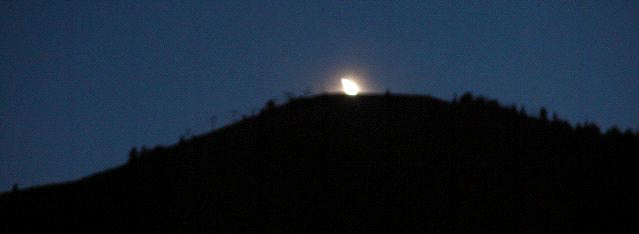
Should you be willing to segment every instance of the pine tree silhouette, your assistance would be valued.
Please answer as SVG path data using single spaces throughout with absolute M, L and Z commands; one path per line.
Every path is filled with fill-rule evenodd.
M 548 113 L 545 107 L 543 107 L 540 109 L 540 113 L 539 116 L 541 120 L 546 121 L 548 120 Z
M 129 152 L 129 163 L 134 163 L 138 158 L 139 157 L 136 147 L 132 147 L 130 151 Z

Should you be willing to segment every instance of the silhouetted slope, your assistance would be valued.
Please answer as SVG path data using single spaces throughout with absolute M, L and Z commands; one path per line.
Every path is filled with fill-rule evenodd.
M 637 229 L 637 212 L 639 151 L 636 136 L 619 134 L 601 135 L 594 125 L 574 129 L 564 121 L 532 118 L 513 108 L 500 107 L 496 102 L 464 97 L 459 102 L 451 103 L 424 96 L 318 96 L 293 100 L 282 107 L 265 108 L 259 115 L 170 147 L 153 149 L 127 165 L 68 184 L 31 189 L 0 196 L 0 225 L 3 231 L 30 230 L 116 231 L 255 230 L 481 230 L 485 231 L 504 230 L 514 231 L 545 230 L 572 231 L 628 231 Z

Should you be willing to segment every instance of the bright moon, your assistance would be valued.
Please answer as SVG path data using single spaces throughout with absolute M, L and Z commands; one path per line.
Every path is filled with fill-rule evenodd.
M 353 81 L 349 79 L 343 78 L 342 77 L 341 82 L 343 86 L 343 90 L 345 94 L 353 96 L 358 94 L 360 90 L 359 86 Z

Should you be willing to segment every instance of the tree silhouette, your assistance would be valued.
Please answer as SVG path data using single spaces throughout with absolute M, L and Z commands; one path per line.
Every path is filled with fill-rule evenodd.
M 560 120 L 556 112 L 553 112 L 552 117 L 552 121 L 555 122 L 560 122 Z
M 136 147 L 132 147 L 130 151 L 129 152 L 129 163 L 134 163 L 138 158 L 139 157 Z
M 632 129 L 629 128 L 625 130 L 623 134 L 623 138 L 626 139 L 630 140 L 634 138 L 634 134 L 632 130 Z
M 548 120 L 548 113 L 545 107 L 542 107 L 540 110 L 539 116 L 541 120 L 546 121 Z
M 480 106 L 485 106 L 486 102 L 486 99 L 482 96 L 477 96 L 476 98 L 475 96 L 474 102 Z
M 276 105 L 275 107 L 275 101 L 271 99 L 272 100 L 268 100 L 265 106 L 262 110 L 261 112 L 265 112 L 275 109 Z
M 469 94 L 455 105 L 441 99 L 397 94 L 387 97 L 368 95 L 355 99 L 334 95 L 320 95 L 277 106 L 273 100 L 267 102 L 261 115 L 165 148 L 158 146 L 148 152 L 145 147 L 130 150 L 130 159 L 139 158 L 135 164 L 100 173 L 67 185 L 31 189 L 6 196 L 0 195 L 0 230 L 11 233 L 23 230 L 34 232 L 60 231 L 75 232 L 159 232 L 241 230 L 248 226 L 280 231 L 321 230 L 326 226 L 336 230 L 381 230 L 462 232 L 539 231 L 550 230 L 567 231 L 598 230 L 614 233 L 637 229 L 636 213 L 639 209 L 635 196 L 638 192 L 636 167 L 639 163 L 639 142 L 635 134 L 613 129 L 603 136 L 596 124 L 585 122 L 574 126 L 553 114 L 552 122 L 542 120 L 545 114 L 521 116 L 517 104 L 502 108 L 498 102 L 484 98 L 475 99 Z M 346 214 L 348 220 L 336 224 L 333 214 Z M 68 220 L 76 221 L 74 225 L 66 225 Z
M 612 126 L 606 133 L 607 136 L 609 137 L 616 138 L 620 138 L 622 135 L 620 128 L 617 126 Z
M 466 92 L 461 96 L 460 101 L 460 103 L 463 104 L 468 104 L 472 103 L 474 98 L 473 97 L 472 93 L 468 92 Z
M 142 146 L 139 154 L 139 157 L 141 157 L 145 156 L 148 152 L 147 148 L 145 147 L 147 146 Z
M 524 105 L 522 105 L 520 106 L 520 110 L 519 112 L 521 116 L 526 117 L 527 115 L 526 109 Z
M 589 136 L 597 136 L 601 134 L 600 129 L 596 124 L 587 122 L 584 125 L 583 129 L 585 134 Z

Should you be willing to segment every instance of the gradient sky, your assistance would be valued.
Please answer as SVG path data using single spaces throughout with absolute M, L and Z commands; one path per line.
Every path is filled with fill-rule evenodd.
M 283 99 L 283 92 L 301 93 L 305 90 L 332 90 L 344 74 L 355 74 L 371 92 L 388 88 L 393 92 L 425 94 L 446 99 L 466 91 L 496 99 L 505 104 L 523 104 L 531 114 L 543 106 L 573 122 L 593 121 L 605 128 L 615 124 L 625 128 L 639 128 L 639 1 L 503 1 L 406 2 L 302 1 L 287 2 L 139 1 L 43 1 L 0 0 L 0 191 L 6 191 L 16 182 L 22 187 L 74 179 L 125 163 L 128 150 L 133 146 L 175 143 L 187 128 L 198 134 L 211 130 L 210 117 L 217 116 L 219 126 L 231 121 L 233 109 L 244 115 L 261 108 L 269 98 Z

